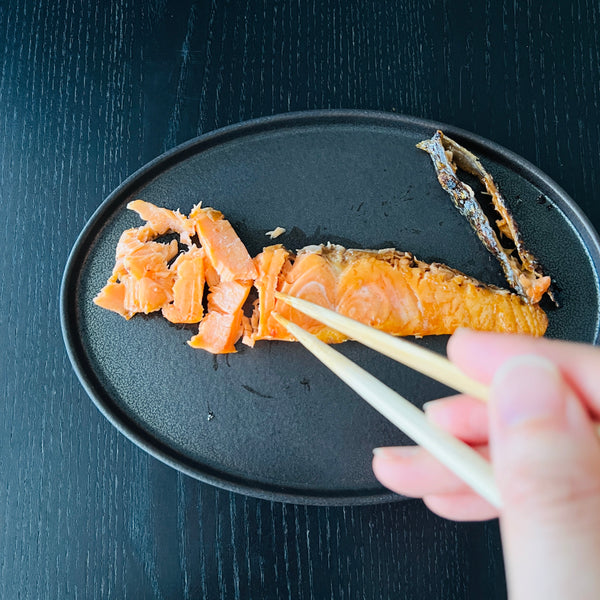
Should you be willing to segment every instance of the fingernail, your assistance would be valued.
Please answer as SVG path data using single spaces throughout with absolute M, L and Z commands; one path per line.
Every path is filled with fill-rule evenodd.
M 464 327 L 458 327 L 453 333 L 450 339 L 457 339 L 463 337 L 467 337 L 472 334 L 475 333 L 473 329 L 471 329 Z
M 426 412 L 438 401 L 433 400 L 435 401 L 429 401 L 424 403 L 422 407 L 423 411 Z
M 459 326 L 454 332 L 453 335 L 459 335 L 459 336 L 473 331 L 473 330 L 466 327 Z
M 379 447 L 373 449 L 373 453 L 376 457 L 387 459 L 409 458 L 420 452 L 420 447 L 416 445 L 411 446 L 393 447 Z
M 524 355 L 511 358 L 498 369 L 493 379 L 491 392 L 493 409 L 503 425 L 512 427 L 533 421 L 537 421 L 553 418 L 562 418 L 565 414 L 565 403 L 564 382 L 558 369 L 549 361 L 541 357 L 533 355 Z

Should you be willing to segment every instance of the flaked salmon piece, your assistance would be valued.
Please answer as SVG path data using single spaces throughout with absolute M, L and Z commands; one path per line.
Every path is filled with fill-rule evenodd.
M 204 270 L 205 255 L 202 249 L 193 245 L 187 252 L 180 254 L 170 267 L 170 271 L 174 273 L 174 281 L 172 289 L 173 302 L 162 307 L 162 314 L 169 321 L 175 323 L 197 323 L 203 318 L 203 301 L 205 281 Z
M 190 246 L 191 242 L 190 238 L 195 232 L 194 225 L 189 221 L 187 217 L 179 212 L 157 206 L 151 203 L 138 199 L 128 203 L 127 208 L 137 213 L 147 224 L 154 231 L 154 238 L 170 232 L 174 232 L 179 234 L 181 243 Z
M 198 205 L 191 212 L 189 218 L 194 224 L 196 232 L 210 262 L 222 281 L 241 281 L 254 280 L 257 275 L 256 269 L 246 248 L 235 232 L 230 223 L 223 217 L 222 213 L 211 208 L 202 208 Z
M 172 293 L 173 277 L 168 271 L 165 273 L 150 273 L 138 279 L 132 275 L 124 276 L 119 282 L 125 286 L 124 307 L 130 314 L 141 313 L 147 314 L 159 310 L 173 298 Z
M 243 314 L 242 317 L 242 343 L 250 347 L 254 347 L 254 341 L 253 328 L 252 323 L 250 318 Z
M 123 266 L 124 259 L 137 250 L 143 247 L 144 244 L 156 237 L 155 231 L 148 224 L 140 227 L 125 230 L 121 235 L 117 244 L 115 255 L 115 264 L 113 268 L 112 275 L 117 278 L 121 275 L 126 274 L 128 270 Z
M 150 241 L 157 234 L 149 225 L 124 231 L 117 245 L 115 266 L 112 274 L 107 283 L 94 300 L 97 305 L 118 313 L 128 320 L 137 313 L 149 313 L 161 309 L 164 304 L 172 301 L 172 289 L 174 277 L 167 263 L 174 258 L 178 251 L 178 243 L 174 240 L 167 244 Z
M 168 273 L 164 275 L 152 274 L 138 278 L 129 274 L 122 275 L 118 281 L 110 280 L 93 300 L 100 307 L 116 312 L 128 320 L 137 313 L 149 314 L 160 309 L 167 303 L 172 300 L 172 291 L 173 279 Z
M 109 281 L 92 301 L 102 308 L 115 312 L 119 314 L 128 320 L 134 315 L 136 311 L 132 312 L 127 310 L 125 307 L 125 284 L 121 282 L 108 280 Z
M 198 333 L 187 343 L 192 347 L 201 348 L 215 354 L 236 352 L 235 344 L 243 334 L 244 326 L 242 322 L 243 314 L 243 307 L 252 286 L 252 282 L 222 281 L 208 294 L 208 310 L 206 315 L 200 323 Z
M 417 336 L 451 334 L 460 326 L 480 330 L 543 335 L 547 326 L 547 316 L 539 306 L 529 304 L 516 294 L 487 285 L 443 265 L 425 263 L 414 258 L 411 254 L 399 252 L 392 249 L 379 251 L 347 250 L 340 246 L 329 245 L 310 247 L 300 250 L 284 277 L 280 277 L 277 290 L 321 305 L 393 335 L 402 336 Z M 291 336 L 269 315 L 273 309 L 329 344 L 345 340 L 342 335 L 292 309 L 280 300 L 276 300 L 269 313 L 259 304 L 258 322 L 265 321 L 266 325 L 254 335 L 254 340 L 263 339 L 291 340 Z
M 122 258 L 122 264 L 127 273 L 138 279 L 153 274 L 167 275 L 168 269 L 168 262 L 174 258 L 178 252 L 178 246 L 177 241 L 173 240 L 168 244 L 164 244 L 150 241 L 143 244 Z
M 204 269 L 206 282 L 211 289 L 217 286 L 220 281 L 219 275 L 205 252 L 204 254 Z
M 172 301 L 173 277 L 168 272 L 164 274 L 152 273 L 139 278 L 129 274 L 122 275 L 118 281 L 110 280 L 94 299 L 95 303 L 103 308 L 116 312 L 128 320 L 137 313 L 147 314 L 159 310 L 166 304 Z
M 267 326 L 268 318 L 274 308 L 275 302 L 274 292 L 277 290 L 280 276 L 283 268 L 290 256 L 290 252 L 280 245 L 265 247 L 259 255 L 254 258 L 254 262 L 258 275 L 253 284 L 258 292 L 258 298 L 250 323 L 250 331 L 246 331 L 243 342 L 249 345 L 253 345 L 255 339 L 264 339 L 271 335 Z M 273 318 L 270 323 L 272 327 L 277 327 L 277 333 L 281 335 L 285 331 Z
M 453 202 L 459 211 L 468 221 L 487 250 L 499 261 L 509 285 L 529 303 L 538 303 L 546 292 L 556 304 L 550 287 L 552 278 L 543 274 L 541 266 L 533 254 L 526 249 L 518 227 L 491 175 L 485 170 L 477 157 L 453 140 L 438 130 L 430 139 L 421 142 L 416 146 L 429 154 L 434 165 L 440 185 L 451 197 Z M 499 217 L 496 222 L 499 233 L 513 244 L 515 252 L 502 246 L 496 233 L 476 198 L 473 189 L 458 178 L 456 174 L 457 167 L 477 177 L 484 186 Z

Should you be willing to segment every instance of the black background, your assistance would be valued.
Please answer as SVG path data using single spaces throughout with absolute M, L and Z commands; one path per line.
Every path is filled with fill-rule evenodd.
M 498 142 L 533 162 L 565 188 L 597 227 L 600 223 L 597 189 L 600 6 L 592 2 L 452 2 L 224 2 L 185 2 L 121 0 L 97 3 L 20 0 L 0 3 L 0 191 L 2 249 L 1 320 L 5 347 L 0 366 L 0 598 L 502 598 L 506 597 L 498 524 L 457 524 L 434 517 L 417 501 L 351 508 L 318 508 L 267 502 L 221 491 L 195 481 L 150 458 L 111 427 L 89 400 L 70 367 L 59 331 L 58 294 L 64 264 L 77 235 L 104 197 L 133 171 L 165 150 L 206 131 L 253 117 L 315 108 L 360 108 L 402 113 L 451 123 Z

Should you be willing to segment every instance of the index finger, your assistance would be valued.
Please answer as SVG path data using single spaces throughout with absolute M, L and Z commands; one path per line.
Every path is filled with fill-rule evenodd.
M 450 339 L 447 350 L 449 358 L 463 371 L 475 379 L 484 383 L 491 383 L 494 373 L 508 358 L 518 355 L 533 354 L 545 357 L 557 366 L 568 383 L 578 396 L 596 416 L 600 416 L 600 348 L 586 344 L 520 335 L 483 332 L 460 329 Z

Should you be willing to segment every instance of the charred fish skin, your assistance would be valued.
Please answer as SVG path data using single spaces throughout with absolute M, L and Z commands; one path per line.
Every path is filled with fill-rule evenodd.
M 475 197 L 474 192 L 470 186 L 459 180 L 441 142 L 441 132 L 437 131 L 431 140 L 425 140 L 417 144 L 418 148 L 427 152 L 430 156 L 434 165 L 440 185 L 451 197 L 460 214 L 466 218 L 471 226 L 477 233 L 485 247 L 498 258 L 505 269 L 505 274 L 513 286 L 519 285 L 507 263 L 506 258 L 494 231 Z
M 465 217 L 485 247 L 499 262 L 510 286 L 529 303 L 538 303 L 546 292 L 554 302 L 553 296 L 549 288 L 551 282 L 550 277 L 544 276 L 538 261 L 525 247 L 518 227 L 491 175 L 485 170 L 476 156 L 439 130 L 430 139 L 420 142 L 416 147 L 430 154 L 440 185 L 449 195 L 461 215 Z M 501 217 L 495 222 L 500 233 L 514 243 L 517 256 L 502 246 L 495 231 L 483 211 L 471 187 L 460 180 L 456 174 L 457 167 L 477 177 L 491 197 L 495 209 Z
M 519 228 L 504 198 L 492 177 L 483 167 L 478 158 L 468 150 L 450 138 L 442 134 L 441 138 L 445 149 L 451 152 L 454 160 L 458 167 L 478 178 L 491 198 L 494 207 L 499 216 L 495 223 L 500 233 L 514 243 L 517 254 L 521 261 L 523 268 L 529 273 L 535 284 L 535 280 L 544 278 L 542 267 L 536 257 L 526 248 Z M 557 305 L 551 287 L 547 287 L 546 291 L 553 302 Z

